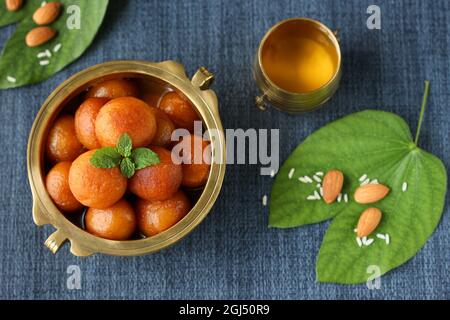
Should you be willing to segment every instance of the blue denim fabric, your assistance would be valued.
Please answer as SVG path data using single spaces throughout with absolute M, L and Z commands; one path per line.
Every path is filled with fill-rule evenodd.
M 355 1 L 272 0 L 134 1 L 113 0 L 110 4 L 105 21 L 93 44 L 81 58 L 48 80 L 36 85 L 0 91 L 0 140 L 2 144 L 0 162 L 0 298 L 51 299 L 95 298 L 194 299 L 412 299 L 450 299 L 450 221 L 448 196 L 444 215 L 436 231 L 418 254 L 407 263 L 383 277 L 380 290 L 368 290 L 365 285 L 347 286 L 315 283 L 315 261 L 327 223 L 286 230 L 267 229 L 268 207 L 262 207 L 261 196 L 270 193 L 273 179 L 259 175 L 259 165 L 229 165 L 221 194 L 211 213 L 195 231 L 171 248 L 158 253 L 141 257 L 126 258 L 97 255 L 84 259 L 71 256 L 67 245 L 54 256 L 42 244 L 53 230 L 51 226 L 36 228 L 31 219 L 31 199 L 26 170 L 26 147 L 29 130 L 42 102 L 59 83 L 76 72 L 97 63 L 117 59 L 137 59 L 157 61 L 171 59 L 182 61 L 191 75 L 200 66 L 205 65 L 217 75 L 214 87 L 218 95 L 223 123 L 226 128 L 280 128 L 281 159 L 285 159 L 307 135 L 331 121 L 356 111 L 371 108 L 393 111 L 406 119 L 413 129 L 417 125 L 424 79 L 431 79 L 431 92 L 421 136 L 421 146 L 441 158 L 448 169 L 450 163 L 449 122 L 450 80 L 450 1 Z M 257 93 L 251 74 L 251 64 L 257 45 L 267 29 L 280 20 L 297 15 L 319 19 L 332 28 L 340 27 L 344 74 L 340 88 L 326 107 L 312 113 L 294 116 L 270 110 L 262 114 L 254 106 L 254 98 Z M 366 9 L 371 3 L 381 6 L 381 30 L 369 30 L 366 26 Z M 82 273 L 81 290 L 68 290 L 66 285 L 68 265 L 78 265 Z M 4 43 L 13 30 L 13 26 L 0 29 L 0 43 Z

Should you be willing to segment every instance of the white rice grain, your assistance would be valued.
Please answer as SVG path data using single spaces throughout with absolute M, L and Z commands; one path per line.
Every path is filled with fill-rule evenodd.
M 407 191 L 407 186 L 408 188 L 407 182 L 403 182 L 402 187 L 402 191 L 405 192 Z
M 365 246 L 367 239 L 366 235 L 365 237 L 362 237 L 362 242 Z
M 317 182 L 320 182 L 318 183 L 322 182 L 321 178 L 315 175 L 313 175 L 313 179 Z
M 385 235 L 381 234 L 377 233 L 379 234 L 376 234 L 376 237 L 380 239 L 385 240 L 386 236 L 385 238 Z
M 45 6 L 47 3 L 46 1 L 42 1 L 41 3 L 41 7 Z
M 263 206 L 266 206 L 267 204 L 267 195 L 264 195 L 262 198 L 262 202 Z
M 374 239 L 372 238 L 367 240 L 366 239 L 365 245 L 367 246 L 371 245 L 374 241 Z
M 49 56 L 49 59 L 52 55 L 50 51 L 50 50 L 47 49 L 45 52 L 48 58 Z
M 42 60 L 38 62 L 40 63 L 39 64 L 42 66 L 48 65 L 50 62 L 49 60 Z
M 319 200 L 321 198 L 319 193 L 316 189 L 314 192 L 314 197 Z
M 291 179 L 293 177 L 295 170 L 295 168 L 291 168 L 288 174 L 288 178 Z
M 378 180 L 376 179 L 372 179 L 374 180 L 370 181 L 370 184 L 379 184 Z
M 37 54 L 37 58 L 43 58 L 47 56 L 46 52 L 44 51 L 45 52 L 40 52 Z
M 54 54 L 55 53 L 59 51 L 62 46 L 61 43 L 58 43 L 58 45 L 57 43 L 53 49 Z
M 316 172 L 315 175 L 318 176 L 322 176 L 325 174 L 323 172 L 319 171 L 320 172 Z
M 344 194 L 344 202 L 346 202 L 347 204 L 348 200 L 348 195 L 346 194 Z
M 337 198 L 337 202 L 341 202 L 342 196 L 342 194 L 340 193 Z
M 314 181 L 308 176 L 304 176 L 305 181 L 308 183 L 312 183 Z
M 353 231 L 356 233 L 357 233 L 357 229 L 356 227 Z
M 7 76 L 6 79 L 8 82 L 15 83 L 16 82 L 16 78 L 15 78 L 11 76 Z
M 361 238 L 357 237 L 356 236 L 356 240 L 359 247 L 362 247 L 362 243 L 363 244 L 361 240 Z
M 299 177 L 298 180 L 303 183 L 308 183 L 304 177 Z
M 319 182 L 317 185 L 316 183 L 316 188 L 320 188 L 321 186 L 321 184 Z
M 365 186 L 363 185 L 369 184 L 370 180 L 369 178 L 365 179 L 360 185 L 361 186 Z
M 311 195 L 307 196 L 306 200 L 317 200 L 315 196 L 314 195 Z
M 385 238 L 386 236 L 385 240 L 387 245 L 389 245 L 390 241 L 390 239 L 389 234 L 385 234 Z
M 323 187 L 321 187 L 319 188 L 319 192 L 321 196 L 322 198 L 323 196 Z
M 367 174 L 363 174 L 359 179 L 360 182 L 362 182 L 367 178 Z

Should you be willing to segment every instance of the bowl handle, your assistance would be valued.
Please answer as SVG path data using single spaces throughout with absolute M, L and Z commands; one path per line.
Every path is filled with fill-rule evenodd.
M 204 67 L 200 67 L 194 75 L 191 81 L 191 82 L 194 86 L 198 87 L 202 90 L 205 90 L 210 89 L 209 88 L 212 83 L 214 79 L 214 74 L 209 71 Z
M 48 237 L 44 244 L 51 252 L 55 254 L 57 252 L 67 239 L 66 235 L 61 231 L 58 229 Z

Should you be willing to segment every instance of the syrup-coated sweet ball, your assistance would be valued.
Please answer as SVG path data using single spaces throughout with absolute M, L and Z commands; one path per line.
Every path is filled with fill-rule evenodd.
M 149 201 L 141 199 L 137 201 L 136 207 L 136 211 L 139 230 L 146 236 L 153 236 L 170 228 L 178 222 L 188 213 L 191 208 L 189 200 L 182 191 L 178 191 L 169 199 L 162 201 Z
M 46 177 L 46 188 L 48 193 L 58 208 L 63 211 L 68 212 L 72 212 L 80 210 L 83 208 L 83 205 L 75 198 L 70 189 L 69 184 L 69 173 L 71 165 L 71 162 L 65 161 L 56 164 L 48 173 Z
M 171 143 L 171 138 L 172 132 L 176 129 L 173 123 L 167 115 L 161 110 L 153 107 L 151 108 L 154 113 L 156 120 L 157 125 L 157 129 L 154 137 L 151 143 L 151 145 L 164 147 L 168 147 Z
M 136 171 L 134 175 L 129 181 L 129 190 L 133 193 L 141 198 L 152 201 L 165 200 L 171 197 L 178 189 L 182 180 L 182 169 L 180 164 L 175 164 L 172 160 L 171 152 L 168 150 L 161 147 L 153 146 L 151 148 L 159 157 L 160 163 Z
M 101 146 L 109 146 L 114 147 L 122 135 L 126 133 L 131 137 L 134 148 L 146 146 L 150 144 L 156 132 L 157 128 L 155 116 L 150 107 L 143 101 L 133 97 L 122 97 L 108 101 L 100 110 L 95 121 L 95 130 L 97 139 Z
M 86 95 L 86 98 L 94 97 L 98 97 L 112 99 L 128 96 L 139 97 L 139 91 L 137 86 L 132 80 L 124 79 L 112 79 L 110 80 L 104 81 L 95 85 L 89 89 Z
M 180 148 L 181 152 L 181 156 L 183 160 L 182 167 L 183 174 L 182 185 L 186 187 L 195 188 L 203 186 L 207 181 L 210 171 L 211 155 L 211 151 L 209 146 L 209 142 L 198 136 L 190 134 L 183 137 L 181 141 L 177 144 L 177 148 Z
M 51 163 L 55 163 L 63 161 L 72 161 L 82 153 L 84 149 L 83 146 L 77 138 L 75 129 L 74 116 L 66 114 L 59 117 L 55 122 L 49 132 L 46 143 L 46 156 Z
M 86 206 L 97 208 L 106 208 L 112 205 L 122 198 L 127 188 L 127 179 L 121 173 L 119 167 L 109 168 L 97 168 L 92 165 L 90 161 L 96 150 L 91 150 L 80 155 L 72 164 L 69 174 L 69 183 L 70 189 L 77 200 Z
M 77 110 L 75 114 L 75 129 L 78 140 L 89 150 L 96 149 L 100 148 L 101 146 L 96 137 L 95 132 L 95 120 L 100 110 L 109 100 L 108 98 L 99 98 L 93 97 L 85 100 L 80 106 Z
M 122 199 L 111 206 L 103 209 L 89 208 L 87 211 L 85 218 L 85 225 L 88 232 L 99 237 L 111 240 L 127 240 L 132 236 L 136 228 L 136 217 L 132 207 L 126 200 Z
M 184 128 L 192 131 L 194 126 L 194 121 L 199 121 L 200 119 L 194 108 L 190 102 L 185 98 L 175 92 L 167 92 L 161 99 L 159 103 L 159 108 L 164 111 L 178 128 Z

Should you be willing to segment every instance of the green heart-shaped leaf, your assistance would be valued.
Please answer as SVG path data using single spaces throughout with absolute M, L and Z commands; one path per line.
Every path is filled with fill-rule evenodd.
M 439 222 L 443 209 L 446 190 L 446 171 L 441 161 L 436 157 L 416 147 L 408 126 L 401 117 L 388 112 L 368 110 L 350 115 L 329 124 L 310 135 L 302 144 L 297 147 L 281 168 L 277 176 L 271 193 L 269 225 L 273 227 L 285 228 L 314 223 L 333 218 L 322 243 L 316 266 L 318 282 L 359 283 L 369 280 L 368 267 L 372 265 L 378 266 L 382 274 L 402 264 L 415 255 L 425 243 Z M 353 193 L 360 184 L 359 178 L 365 174 L 390 187 L 391 191 L 386 198 L 370 206 L 375 206 L 383 212 L 383 217 L 375 232 L 369 237 L 375 240 L 370 246 L 358 246 L 354 231 L 361 212 L 369 206 L 353 202 Z M 325 172 L 336 167 L 344 173 L 345 178 L 342 194 L 348 194 L 348 202 L 342 201 L 328 205 L 322 200 L 307 200 L 308 196 L 319 190 L 316 181 L 312 183 L 303 183 L 297 179 L 306 175 L 311 178 L 317 172 Z M 376 237 L 377 233 L 390 235 L 390 244 Z
M 32 15 L 36 9 L 40 7 L 42 1 L 34 0 L 27 0 L 22 8 L 16 12 L 9 12 L 0 7 L 0 25 L 21 21 L 13 34 L 6 44 L 0 57 L 0 88 L 6 88 L 17 87 L 45 80 L 79 57 L 91 43 L 101 24 L 108 4 L 108 0 L 87 1 L 83 0 L 59 0 L 63 5 L 58 19 L 49 26 L 58 31 L 58 35 L 48 42 L 40 46 L 31 48 L 27 47 L 25 43 L 25 38 L 28 32 L 37 26 L 32 19 Z M 78 29 L 76 22 L 78 16 L 80 24 Z M 41 57 L 37 55 L 47 53 Z M 49 63 L 43 65 L 40 63 Z

